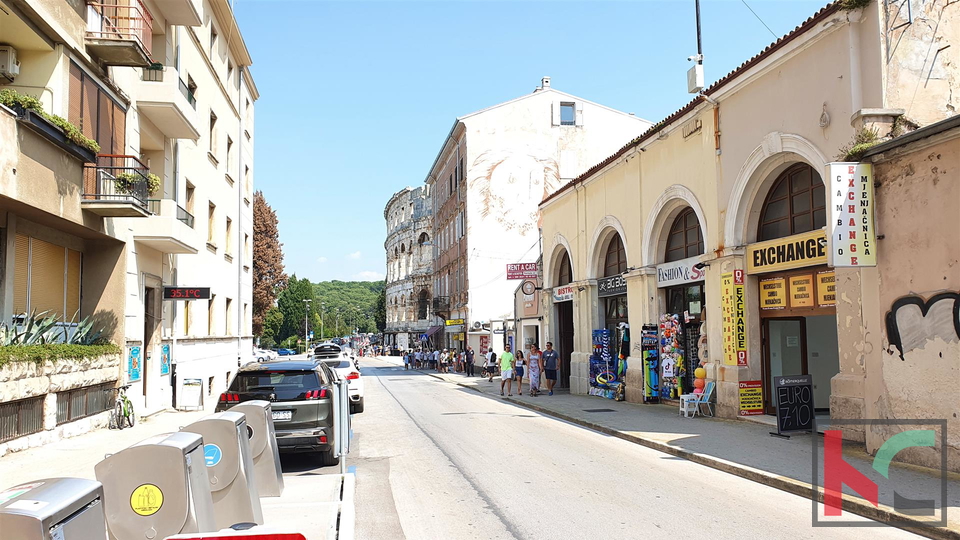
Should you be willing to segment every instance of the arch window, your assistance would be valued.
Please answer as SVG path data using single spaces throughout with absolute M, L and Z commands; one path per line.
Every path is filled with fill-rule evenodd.
M 626 271 L 627 265 L 624 246 L 619 234 L 614 234 L 607 247 L 604 263 L 604 277 L 615 276 L 613 275 L 621 274 Z
M 692 208 L 688 207 L 675 218 L 669 234 L 666 247 L 665 262 L 671 262 L 704 254 L 704 242 L 700 225 L 696 214 Z
M 422 233 L 421 233 L 418 239 L 418 243 L 421 247 L 422 246 L 429 241 L 429 237 L 426 232 Z
M 426 290 L 422 290 L 419 294 L 418 301 L 418 320 L 425 320 L 428 314 L 429 294 Z
M 404 244 L 401 244 L 400 248 L 400 252 L 401 254 L 405 253 L 405 248 Z
M 560 260 L 558 271 L 557 286 L 562 286 L 571 283 L 572 279 L 572 267 L 569 255 L 565 250 L 564 253 Z
M 824 227 L 826 218 L 825 199 L 825 189 L 820 175 L 807 164 L 801 163 L 792 166 L 779 175 L 774 183 L 762 207 L 758 235 L 758 241 L 769 240 L 806 232 Z

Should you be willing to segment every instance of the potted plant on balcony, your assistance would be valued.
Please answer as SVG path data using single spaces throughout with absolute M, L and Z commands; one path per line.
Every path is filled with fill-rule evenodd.
M 32 96 L 21 94 L 11 89 L 1 89 L 0 94 L 0 104 L 6 106 L 15 111 L 20 119 L 33 130 L 43 136 L 75 157 L 85 162 L 95 162 L 95 156 L 100 150 L 99 144 L 95 141 L 84 136 L 79 128 L 60 116 L 47 114 L 43 109 L 40 101 Z
M 136 185 L 144 180 L 144 176 L 131 172 L 126 172 L 115 175 L 114 182 L 116 191 L 121 194 L 134 194 L 136 191 Z M 161 187 L 161 179 L 153 173 L 146 174 L 146 187 L 147 195 L 150 196 L 159 191 Z

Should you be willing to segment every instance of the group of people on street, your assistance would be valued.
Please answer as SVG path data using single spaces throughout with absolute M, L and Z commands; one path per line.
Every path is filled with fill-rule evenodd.
M 522 396 L 522 384 L 525 375 L 528 379 L 530 396 L 540 396 L 541 374 L 545 379 L 548 395 L 553 395 L 553 390 L 558 378 L 559 364 L 559 354 L 553 348 L 552 342 L 546 342 L 546 349 L 541 351 L 536 345 L 531 345 L 527 356 L 521 351 L 513 353 L 510 345 L 505 345 L 505 351 L 500 355 L 499 362 L 501 381 L 501 396 L 504 396 L 504 386 L 508 396 L 512 396 L 512 385 L 515 379 L 517 385 L 518 394 Z M 496 354 L 490 350 L 487 360 L 487 366 L 496 365 Z M 493 373 L 488 371 L 488 380 L 492 383 Z
M 512 396 L 512 383 L 516 382 L 518 394 L 522 396 L 522 384 L 525 376 L 528 380 L 530 396 L 538 396 L 541 392 L 541 376 L 545 381 L 546 389 L 549 395 L 553 395 L 559 372 L 559 354 L 553 347 L 552 342 L 547 342 L 545 350 L 540 350 L 537 345 L 531 345 L 526 357 L 522 351 L 511 352 L 511 345 L 505 345 L 505 350 L 499 357 L 492 349 L 486 353 L 483 362 L 481 377 L 486 377 L 490 383 L 498 373 L 501 379 L 501 397 L 506 387 L 506 395 Z M 411 349 L 403 352 L 404 370 L 416 370 L 431 369 L 441 373 L 462 373 L 469 377 L 475 376 L 475 352 L 469 345 L 465 350 L 449 349 Z
M 462 373 L 468 376 L 475 376 L 475 371 L 474 367 L 475 355 L 473 348 L 469 346 L 465 349 L 459 351 L 455 349 L 425 349 L 409 350 L 404 353 L 404 366 L 405 370 L 413 369 L 417 370 L 426 369 L 433 369 L 441 373 Z

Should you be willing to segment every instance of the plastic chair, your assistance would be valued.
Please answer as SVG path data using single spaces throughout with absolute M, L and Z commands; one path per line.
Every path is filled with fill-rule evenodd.
M 694 395 L 695 399 L 694 404 L 695 409 L 694 412 L 694 418 L 698 413 L 702 416 L 706 416 L 701 409 L 702 406 L 706 406 L 710 417 L 714 417 L 715 413 L 714 409 L 714 405 L 711 399 L 716 385 L 715 381 L 709 381 L 706 385 L 702 393 Z
M 680 396 L 680 405 L 679 414 L 687 418 L 695 417 L 698 406 L 698 402 L 697 395 L 690 393 L 692 394 L 684 394 Z

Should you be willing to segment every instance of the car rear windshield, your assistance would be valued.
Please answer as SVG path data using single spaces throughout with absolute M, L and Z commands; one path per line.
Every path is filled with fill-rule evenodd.
M 234 381 L 231 389 L 236 392 L 251 395 L 262 396 L 267 399 L 274 394 L 276 400 L 294 400 L 304 398 L 305 393 L 312 390 L 317 390 L 321 388 L 321 382 L 316 371 L 308 370 L 304 371 L 267 371 L 245 372 L 239 373 Z
M 352 368 L 353 366 L 352 362 L 348 360 L 336 359 L 326 360 L 322 360 L 327 366 L 335 369 L 339 369 Z

